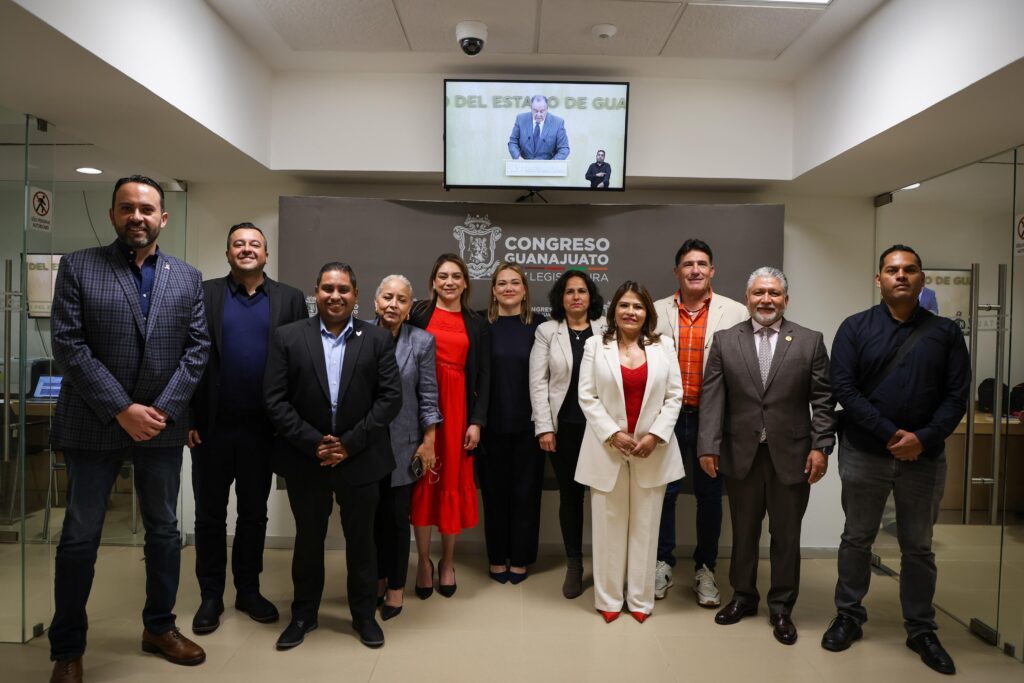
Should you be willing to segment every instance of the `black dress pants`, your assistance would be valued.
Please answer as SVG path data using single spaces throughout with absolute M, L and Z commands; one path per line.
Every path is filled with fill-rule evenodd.
M 392 486 L 390 475 L 380 481 L 380 499 L 377 511 L 375 529 L 378 579 L 387 579 L 387 589 L 396 590 L 404 589 L 407 579 L 410 551 L 410 504 L 412 484 L 397 486 Z
M 544 460 L 533 432 L 530 428 L 521 432 L 504 433 L 487 430 L 483 442 L 483 452 L 478 452 L 475 463 L 483 498 L 485 538 L 490 565 L 526 566 L 536 562 L 539 538 L 540 507 Z
M 235 418 L 220 416 L 215 429 L 209 433 L 200 433 L 202 443 L 192 450 L 192 479 L 196 509 L 195 533 L 196 555 L 196 574 L 203 599 L 223 599 L 226 581 L 226 521 L 230 490 L 235 487 L 237 510 L 231 561 L 234 583 L 237 595 L 259 593 L 259 578 L 263 568 L 263 555 L 267 522 L 267 503 L 272 481 L 273 433 L 263 416 Z
M 730 581 L 734 591 L 733 599 L 744 605 L 757 605 L 760 598 L 756 585 L 759 545 L 763 520 L 766 512 L 769 516 L 771 583 L 767 599 L 770 615 L 790 614 L 798 596 L 800 575 L 800 542 L 802 519 L 809 500 L 810 484 L 803 482 L 792 486 L 779 482 L 766 444 L 760 444 L 749 474 L 741 479 L 726 477 L 725 482 L 732 519 L 733 543 Z
M 586 423 L 559 422 L 556 438 L 556 450 L 548 455 L 559 486 L 559 518 L 561 531 L 567 559 L 582 559 L 585 491 L 587 487 L 575 481 L 575 474 Z
M 348 599 L 353 619 L 368 620 L 374 617 L 377 575 L 374 524 L 380 489 L 379 480 L 358 486 L 347 482 L 333 468 L 322 468 L 311 459 L 297 464 L 287 480 L 288 499 L 296 522 L 296 532 L 292 566 L 293 594 L 292 620 L 316 620 L 325 582 L 324 544 L 335 499 L 340 507 L 342 531 L 345 537 Z

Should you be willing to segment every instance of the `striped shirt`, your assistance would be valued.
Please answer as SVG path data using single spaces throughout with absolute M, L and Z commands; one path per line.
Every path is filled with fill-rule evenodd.
M 703 373 L 703 358 L 705 337 L 711 296 L 710 291 L 700 310 L 692 317 L 683 303 L 681 295 L 677 293 L 678 313 L 678 358 L 683 387 L 683 405 L 689 407 L 699 406 Z

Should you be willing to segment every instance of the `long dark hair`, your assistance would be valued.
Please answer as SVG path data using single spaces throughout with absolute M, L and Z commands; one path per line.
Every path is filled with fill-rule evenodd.
M 428 288 L 431 293 L 431 297 L 430 304 L 436 306 L 438 296 L 437 292 L 434 288 L 434 281 L 441 266 L 450 262 L 456 264 L 462 273 L 465 284 L 465 287 L 460 297 L 460 303 L 462 310 L 466 311 L 471 314 L 475 314 L 469 306 L 470 290 L 470 278 L 467 265 L 461 257 L 453 253 L 443 253 L 437 259 L 431 271 L 428 283 Z
M 618 332 L 617 324 L 615 320 L 615 313 L 618 303 L 626 293 L 631 292 L 639 297 L 646 313 L 641 332 L 640 345 L 657 342 L 661 336 L 655 330 L 657 326 L 657 315 L 653 301 L 647 289 L 641 284 L 635 281 L 627 280 L 616 291 L 609 306 L 606 319 L 606 329 L 602 339 L 606 343 L 617 338 Z
M 552 319 L 560 322 L 566 319 L 566 312 L 564 306 L 564 296 L 568 281 L 572 278 L 581 278 L 585 283 L 589 294 L 590 304 L 587 314 L 588 320 L 597 320 L 603 313 L 604 301 L 595 283 L 582 270 L 565 270 L 552 287 L 548 296 Z

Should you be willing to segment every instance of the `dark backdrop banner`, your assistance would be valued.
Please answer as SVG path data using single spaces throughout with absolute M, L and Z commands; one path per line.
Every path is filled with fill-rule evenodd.
M 343 261 L 354 267 L 360 291 L 358 318 L 373 318 L 373 296 L 380 280 L 388 274 L 403 274 L 412 281 L 416 298 L 429 297 L 427 282 L 435 258 L 446 251 L 462 255 L 470 267 L 473 308 L 486 308 L 490 277 L 502 260 L 519 262 L 527 274 L 534 310 L 547 313 L 547 291 L 566 268 L 584 270 L 594 280 L 607 302 L 620 283 L 630 278 L 644 284 L 655 299 L 669 295 L 678 287 L 672 272 L 674 254 L 684 240 L 693 236 L 707 241 L 714 252 L 715 290 L 742 302 L 748 275 L 760 265 L 783 266 L 783 205 L 596 205 L 492 204 L 315 197 L 280 197 L 279 279 L 312 294 L 318 269 L 328 261 Z

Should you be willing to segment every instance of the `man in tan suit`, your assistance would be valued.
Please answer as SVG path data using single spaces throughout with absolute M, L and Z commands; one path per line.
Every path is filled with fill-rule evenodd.
M 698 440 L 701 468 L 712 478 L 724 474 L 733 526 L 733 551 L 729 579 L 734 591 L 732 601 L 717 613 L 714 621 L 725 626 L 757 613 L 759 597 L 756 585 L 759 542 L 764 515 L 768 512 L 771 537 L 771 587 L 766 598 L 775 639 L 790 646 L 798 637 L 790 616 L 799 591 L 801 521 L 809 499 L 810 485 L 819 482 L 827 470 L 827 456 L 834 446 L 835 402 L 830 390 L 828 358 L 821 334 L 782 318 L 788 302 L 788 282 L 779 269 L 764 267 L 755 270 L 748 279 L 747 304 L 752 319 L 715 334 L 702 386 L 703 407 Z
M 657 331 L 667 339 L 672 338 L 681 374 L 684 392 L 683 405 L 674 429 L 696 499 L 696 545 L 693 556 L 695 573 L 693 587 L 700 605 L 706 607 L 720 606 L 720 594 L 714 577 L 722 522 L 722 479 L 708 477 L 697 464 L 697 438 L 702 379 L 714 333 L 720 329 L 726 329 L 749 318 L 745 305 L 711 290 L 715 271 L 711 246 L 699 239 L 686 239 L 676 253 L 673 271 L 680 285 L 677 292 L 655 303 L 658 320 Z M 672 570 L 676 563 L 674 552 L 676 545 L 676 500 L 682 488 L 680 479 L 667 485 L 660 521 L 655 578 L 655 597 L 664 598 L 672 584 Z

